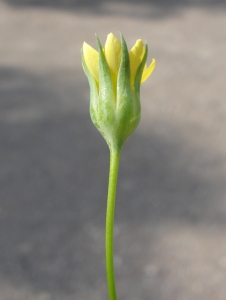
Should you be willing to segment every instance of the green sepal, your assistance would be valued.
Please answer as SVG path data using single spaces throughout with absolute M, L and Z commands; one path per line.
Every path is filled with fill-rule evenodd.
M 124 91 L 122 95 L 121 93 L 121 105 L 120 110 L 121 118 L 121 122 L 119 130 L 121 130 L 123 134 L 123 144 L 127 138 L 131 135 L 138 125 L 140 120 L 141 111 L 140 102 L 139 92 L 136 92 L 131 84 L 130 75 L 131 77 L 130 68 L 130 60 L 129 55 L 125 41 L 123 37 L 123 35 L 121 39 L 122 48 L 122 52 L 124 55 L 124 59 L 122 55 L 122 59 L 121 66 L 127 66 L 124 71 L 124 75 L 126 79 L 124 81 Z
M 121 44 L 122 48 L 121 55 L 121 59 L 117 80 L 117 93 L 116 110 L 118 106 L 119 107 L 125 97 L 127 97 L 125 98 L 131 97 L 130 76 L 130 62 L 129 55 L 126 43 L 124 38 L 122 34 L 120 34 L 121 38 Z
M 131 128 L 131 124 L 130 120 L 134 118 L 133 102 L 133 98 L 130 81 L 130 62 L 129 55 L 126 43 L 123 36 L 121 34 L 121 44 L 122 48 L 121 55 L 121 60 L 117 80 L 117 90 L 116 113 L 115 131 L 114 142 L 114 147 L 121 148 L 125 141 L 129 136 L 133 132 L 134 128 Z
M 102 46 L 97 36 L 96 37 L 98 45 L 99 63 L 99 98 L 100 112 L 103 113 L 103 120 L 105 120 L 109 122 L 109 117 L 110 119 L 112 118 L 114 114 L 115 106 L 114 91 L 110 72 L 105 56 L 103 52 Z

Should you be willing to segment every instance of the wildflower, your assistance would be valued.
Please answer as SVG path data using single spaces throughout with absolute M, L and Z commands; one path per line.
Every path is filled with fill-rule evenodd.
M 90 110 L 91 118 L 94 124 L 102 134 L 110 148 L 120 149 L 126 140 L 133 132 L 139 123 L 141 111 L 140 104 L 140 86 L 151 74 L 155 66 L 155 60 L 153 59 L 151 64 L 147 68 L 146 63 L 148 51 L 148 47 L 141 40 L 137 40 L 132 49 L 128 52 L 126 43 L 122 35 L 120 42 L 111 32 L 107 37 L 104 49 L 97 36 L 98 50 L 97 51 L 84 42 L 82 50 L 82 64 L 90 85 Z

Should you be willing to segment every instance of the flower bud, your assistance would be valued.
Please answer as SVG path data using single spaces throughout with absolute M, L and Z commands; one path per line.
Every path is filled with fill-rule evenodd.
M 82 53 L 82 65 L 89 82 L 90 88 L 90 112 L 91 118 L 94 124 L 102 134 L 110 148 L 120 150 L 125 141 L 133 132 L 139 123 L 141 114 L 140 99 L 140 85 L 149 77 L 153 70 L 155 65 L 155 60 L 153 60 L 149 67 L 146 67 L 146 63 L 148 51 L 148 47 L 139 39 L 129 53 L 126 42 L 121 34 L 121 43 L 113 34 L 109 34 L 104 49 L 97 36 L 98 52 L 84 42 Z

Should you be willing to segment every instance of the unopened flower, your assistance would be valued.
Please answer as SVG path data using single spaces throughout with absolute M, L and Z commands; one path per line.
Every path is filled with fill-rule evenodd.
M 125 141 L 135 129 L 139 123 L 141 111 L 140 104 L 140 86 L 151 74 L 155 66 L 155 60 L 153 59 L 151 64 L 147 68 L 146 63 L 148 52 L 148 48 L 141 40 L 137 40 L 132 49 L 128 52 L 126 43 L 122 35 L 120 42 L 111 32 L 107 37 L 104 49 L 97 36 L 98 50 L 97 51 L 84 42 L 82 50 L 82 64 L 90 85 L 90 112 L 92 120 L 107 142 L 110 148 L 119 150 Z

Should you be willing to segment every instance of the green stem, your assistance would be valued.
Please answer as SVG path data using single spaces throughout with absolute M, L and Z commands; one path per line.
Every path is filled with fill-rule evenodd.
M 110 169 L 109 173 L 108 196 L 107 202 L 106 221 L 106 266 L 107 278 L 108 286 L 109 300 L 117 300 L 116 290 L 115 286 L 114 265 L 114 242 L 113 244 L 114 236 L 114 218 L 115 202 L 117 182 L 119 162 L 120 158 L 120 150 L 114 150 L 110 149 Z

